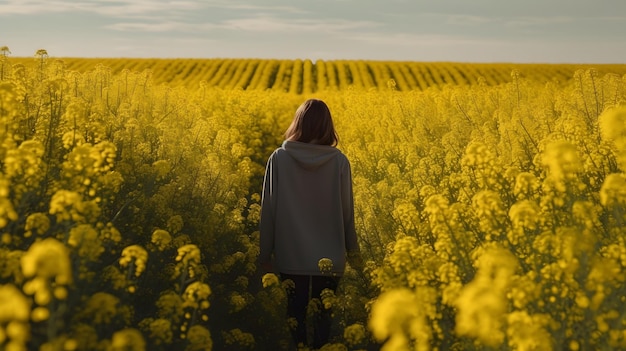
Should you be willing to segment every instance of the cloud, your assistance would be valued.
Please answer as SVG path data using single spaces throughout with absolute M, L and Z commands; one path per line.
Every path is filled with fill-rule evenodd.
M 206 6 L 212 7 L 236 10 L 256 11 L 265 12 L 277 12 L 297 14 L 308 13 L 308 11 L 292 6 L 255 5 L 251 4 L 235 3 L 231 1 L 214 1 Z
M 145 32 L 149 33 L 170 32 L 192 32 L 198 29 L 200 25 L 173 21 L 163 21 L 159 22 L 153 22 L 149 23 L 143 22 L 122 22 L 106 25 L 105 28 L 117 31 L 128 32 Z
M 68 12 L 90 12 L 106 14 L 115 14 L 117 10 L 125 13 L 136 14 L 144 12 L 158 12 L 170 10 L 191 10 L 199 8 L 203 5 L 196 1 L 171 1 L 137 0 L 85 0 L 81 1 L 57 0 L 7 0 L 2 4 L 0 4 L 0 10 L 2 14 L 34 14 Z
M 288 31 L 329 33 L 327 32 L 338 32 L 358 29 L 380 27 L 379 23 L 371 21 L 336 19 L 296 19 L 280 18 L 272 16 L 260 15 L 260 16 L 236 19 L 226 20 L 221 23 L 222 28 L 249 31 L 277 32 Z
M 586 18 L 582 18 L 576 19 L 572 17 L 564 16 L 558 16 L 538 17 L 520 17 L 503 20 L 504 24 L 511 27 L 535 27 L 539 26 L 568 24 L 580 21 Z
M 207 20 L 201 22 L 177 21 L 164 18 L 152 20 L 148 22 L 121 22 L 108 25 L 104 28 L 120 31 L 151 32 L 201 32 L 213 30 L 223 30 L 249 32 L 263 32 L 267 33 L 276 32 L 287 32 L 332 33 L 375 28 L 383 25 L 372 21 L 334 19 L 280 18 L 271 14 L 260 13 L 252 16 L 213 21 Z
M 210 38 L 193 38 L 189 37 L 177 38 L 174 40 L 162 40 L 159 38 L 151 37 L 140 40 L 136 40 L 125 38 L 118 38 L 110 42 L 107 46 L 109 53 L 115 53 L 114 56 L 137 57 L 202 57 L 206 54 L 204 52 L 207 47 L 212 47 L 220 41 Z
M 0 4 L 0 15 L 31 15 L 55 13 L 90 13 L 119 18 L 148 18 L 154 16 L 175 16 L 185 13 L 190 13 L 209 8 L 218 8 L 243 11 L 260 11 L 269 12 L 302 13 L 307 12 L 292 6 L 267 6 L 239 3 L 232 1 L 204 1 L 182 0 L 178 1 L 158 0 L 81 0 L 74 1 L 65 0 L 7 0 Z
M 4 3 L 0 4 L 0 15 L 6 16 L 7 15 L 28 15 L 46 13 L 59 13 L 72 10 L 72 3 L 68 1 L 62 1 L 28 0 L 8 0 Z
M 343 37 L 347 40 L 353 40 L 367 43 L 372 46 L 376 46 L 381 45 L 391 47 L 410 47 L 427 45 L 430 46 L 445 46 L 468 45 L 479 43 L 484 43 L 485 39 L 476 39 L 468 37 L 455 35 L 431 34 L 418 34 L 402 32 L 390 33 L 368 32 L 370 33 L 363 33 L 347 35 Z M 505 42 L 494 39 L 487 40 L 492 43 Z
M 446 23 L 451 25 L 470 26 L 479 25 L 497 22 L 498 19 L 490 17 L 471 15 L 454 14 L 452 15 L 446 15 Z

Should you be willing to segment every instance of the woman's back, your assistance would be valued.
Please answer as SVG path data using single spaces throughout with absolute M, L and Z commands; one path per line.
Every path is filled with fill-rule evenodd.
M 271 178 L 272 184 L 266 184 L 270 194 L 273 218 L 274 248 L 278 270 L 285 273 L 315 275 L 321 275 L 318 265 L 320 259 L 327 258 L 332 260 L 334 274 L 341 275 L 345 267 L 345 251 L 358 249 L 351 212 L 353 207 L 349 159 L 333 146 L 311 144 L 294 141 L 287 141 L 273 153 L 268 162 L 268 169 L 272 174 Z M 261 227 L 262 232 L 267 228 Z

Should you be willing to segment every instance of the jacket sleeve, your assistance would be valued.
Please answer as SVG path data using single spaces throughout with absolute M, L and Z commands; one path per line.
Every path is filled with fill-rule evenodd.
M 260 233 L 260 250 L 258 260 L 259 263 L 266 263 L 270 262 L 274 247 L 274 239 L 276 199 L 276 194 L 274 193 L 276 180 L 276 173 L 274 167 L 274 153 L 269 158 L 267 163 L 264 177 L 261 204 L 261 215 L 259 227 Z
M 360 252 L 355 227 L 353 194 L 351 168 L 348 160 L 346 157 L 342 172 L 341 185 L 341 196 L 343 216 L 345 243 L 346 249 L 348 253 Z

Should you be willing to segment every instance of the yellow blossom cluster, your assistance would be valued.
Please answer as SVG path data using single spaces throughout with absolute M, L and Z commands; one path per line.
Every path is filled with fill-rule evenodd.
M 53 298 L 61 300 L 65 299 L 67 295 L 66 286 L 70 284 L 73 280 L 70 257 L 68 248 L 60 242 L 52 238 L 48 238 L 41 241 L 35 242 L 21 258 L 21 263 L 22 271 L 25 277 L 30 280 L 25 283 L 23 289 L 26 294 L 34 296 L 34 301 L 41 306 L 45 306 L 49 304 Z
M 420 307 L 420 302 L 412 291 L 405 289 L 397 289 L 381 294 L 372 307 L 372 312 L 369 326 L 373 333 L 374 337 L 380 341 L 387 341 L 381 350 L 387 350 L 410 349 L 413 344 L 416 350 L 428 350 L 431 333 L 431 329 L 427 324 L 424 312 Z
M 366 330 L 364 325 L 357 323 L 345 327 L 344 331 L 343 336 L 349 345 L 356 345 L 361 343 L 365 339 L 366 335 Z
M 11 284 L 0 285 L 0 347 L 5 350 L 26 350 L 28 340 L 30 339 L 29 326 L 29 316 L 31 308 L 29 300 L 22 294 L 18 288 Z
M 49 213 L 55 216 L 57 221 L 89 222 L 100 215 L 100 208 L 97 203 L 99 201 L 89 200 L 85 201 L 83 197 L 78 192 L 67 190 L 58 190 L 52 197 L 50 201 Z
M 198 271 L 198 266 L 200 263 L 200 251 L 196 245 L 192 244 L 188 244 L 178 248 L 178 254 L 176 257 L 176 261 L 179 262 L 176 267 L 177 275 L 186 276 L 193 279 Z
M 193 282 L 186 287 L 183 296 L 183 307 L 190 307 L 194 309 L 200 309 L 204 310 L 208 309 L 210 305 L 209 298 L 211 294 L 211 289 L 207 284 L 199 282 Z
M 4 228 L 10 221 L 14 221 L 18 219 L 18 215 L 8 197 L 9 193 L 9 182 L 1 177 L 0 180 L 0 228 Z
M 161 252 L 171 244 L 172 238 L 169 232 L 165 230 L 161 229 L 156 229 L 152 234 L 151 241 Z
M 232 330 L 224 332 L 224 337 L 226 344 L 231 345 L 240 349 L 250 349 L 248 350 L 254 349 L 255 345 L 255 340 L 253 334 L 244 332 L 238 328 Z
M 25 228 L 24 226 L 25 231 L 24 236 L 29 237 L 34 234 L 38 235 L 42 235 L 48 231 L 50 227 L 50 220 L 46 214 L 42 213 L 34 213 L 29 215 L 26 219 Z
M 122 252 L 121 257 L 119 261 L 120 266 L 124 268 L 128 268 L 129 274 L 134 276 L 139 277 L 146 268 L 146 264 L 148 259 L 148 254 L 146 250 L 142 247 L 138 245 L 130 245 L 125 248 Z
M 115 332 L 112 337 L 110 348 L 111 351 L 124 351 L 128 350 L 131 351 L 144 351 L 146 348 L 146 344 L 144 339 L 141 333 L 137 330 L 132 328 L 128 328 Z
M 323 274 L 332 274 L 333 266 L 333 261 L 327 258 L 323 258 L 319 260 L 318 265 L 318 266 L 320 270 Z
M 603 137 L 613 143 L 615 147 L 614 153 L 622 171 L 626 170 L 626 107 L 622 106 L 618 107 L 615 107 L 608 110 L 599 117 L 599 125 Z
M 200 325 L 194 325 L 188 330 L 186 337 L 189 343 L 185 350 L 191 351 L 196 350 L 213 350 L 213 342 L 210 331 L 206 328 Z

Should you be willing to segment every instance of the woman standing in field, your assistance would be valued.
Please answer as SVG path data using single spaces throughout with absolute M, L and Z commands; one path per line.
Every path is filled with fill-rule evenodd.
M 260 249 L 259 262 L 263 270 L 279 273 L 282 280 L 292 280 L 296 286 L 288 291 L 288 315 L 298 321 L 294 336 L 296 345 L 307 346 L 306 307 L 311 299 L 319 298 L 323 289 L 336 290 L 348 259 L 353 268 L 362 269 L 362 262 L 355 229 L 351 172 L 350 164 L 346 156 L 336 148 L 338 140 L 329 109 L 323 101 L 310 98 L 298 108 L 281 147 L 275 150 L 268 159 L 264 178 L 260 227 Z M 313 347 L 318 348 L 327 343 L 329 338 L 331 320 L 329 311 L 324 311 L 315 326 Z

